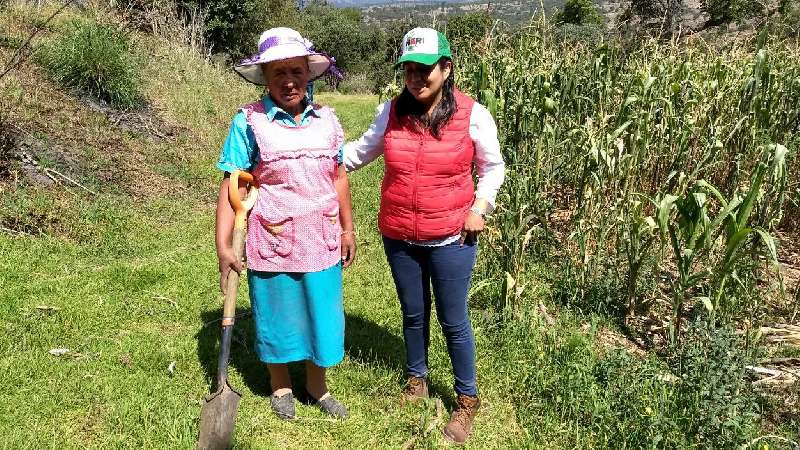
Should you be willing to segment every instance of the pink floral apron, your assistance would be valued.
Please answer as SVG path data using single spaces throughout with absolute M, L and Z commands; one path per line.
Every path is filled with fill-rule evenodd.
M 314 272 L 326 269 L 340 261 L 341 227 L 339 221 L 339 205 L 334 183 L 336 177 L 338 150 L 344 139 L 343 131 L 330 108 L 314 106 L 319 117 L 313 117 L 306 126 L 289 127 L 268 119 L 261 101 L 243 108 L 258 145 L 260 159 L 253 173 L 259 184 L 258 200 L 249 216 L 246 249 L 248 269 L 271 272 Z

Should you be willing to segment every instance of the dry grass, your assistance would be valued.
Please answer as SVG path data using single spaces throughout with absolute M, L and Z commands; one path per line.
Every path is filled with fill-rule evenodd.
M 201 167 L 212 167 L 206 148 L 220 148 L 228 124 L 237 107 L 257 97 L 258 91 L 242 82 L 230 71 L 208 63 L 199 55 L 187 49 L 171 47 L 165 39 L 140 36 L 136 46 L 146 64 L 142 69 L 145 81 L 144 92 L 149 106 L 135 111 L 120 111 L 80 93 L 66 91 L 49 80 L 33 62 L 27 59 L 0 81 L 0 96 L 5 114 L 4 119 L 26 145 L 14 152 L 18 159 L 23 151 L 40 165 L 53 168 L 97 190 L 115 190 L 141 200 L 157 198 L 168 185 L 173 191 L 186 191 L 193 181 L 200 178 Z M 12 9 L 12 14 L 0 21 L 0 34 L 22 40 L 36 25 L 17 9 Z M 51 29 L 43 31 L 33 44 L 34 49 L 40 40 L 52 39 L 58 35 L 58 20 Z M 8 60 L 15 49 L 0 47 L 0 60 Z M 218 92 L 227 92 L 232 95 L 219 96 Z

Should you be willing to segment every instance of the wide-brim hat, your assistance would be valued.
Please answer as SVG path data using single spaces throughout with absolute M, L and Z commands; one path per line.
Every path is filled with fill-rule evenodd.
M 241 61 L 234 66 L 234 70 L 246 80 L 257 85 L 267 85 L 260 65 L 275 61 L 304 56 L 308 57 L 308 64 L 312 80 L 319 78 L 329 69 L 332 63 L 331 57 L 313 50 L 313 44 L 308 40 L 303 38 L 300 33 L 290 28 L 282 27 L 276 27 L 263 32 L 259 40 L 259 48 L 257 53 Z

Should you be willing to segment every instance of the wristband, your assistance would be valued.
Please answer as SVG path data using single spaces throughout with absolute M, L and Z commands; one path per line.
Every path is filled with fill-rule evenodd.
M 478 215 L 482 218 L 484 218 L 486 214 L 486 211 L 476 206 L 472 206 L 470 209 L 470 211 Z
M 356 233 L 354 230 L 346 230 L 347 231 L 343 231 L 341 234 L 343 237 L 346 234 L 353 234 L 355 237 Z

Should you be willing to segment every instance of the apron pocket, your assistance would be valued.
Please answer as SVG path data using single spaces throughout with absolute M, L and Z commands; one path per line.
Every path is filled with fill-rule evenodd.
M 332 251 L 338 249 L 341 235 L 341 228 L 339 222 L 339 216 L 338 205 L 336 208 L 323 214 L 323 237 L 328 249 Z
M 277 256 L 284 257 L 289 255 L 292 250 L 295 236 L 294 225 L 293 221 L 291 217 L 280 220 L 273 220 L 267 219 L 260 215 L 255 216 L 263 229 L 264 245 L 259 246 L 259 253 L 262 258 L 267 259 Z

